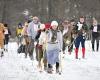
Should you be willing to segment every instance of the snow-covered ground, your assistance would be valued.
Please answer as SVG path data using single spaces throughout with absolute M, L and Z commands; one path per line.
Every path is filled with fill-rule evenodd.
M 13 42 L 14 43 L 9 43 L 9 51 L 5 53 L 3 58 L 0 58 L 0 80 L 100 80 L 100 50 L 99 48 L 99 52 L 92 52 L 91 49 L 91 45 L 90 41 L 87 41 L 86 44 L 86 58 L 84 59 L 81 58 L 81 49 L 79 50 L 79 54 L 80 60 L 78 59 L 77 61 L 74 57 L 76 56 L 74 56 L 74 52 L 70 55 L 67 53 L 64 58 L 63 58 L 61 62 L 62 62 L 62 73 L 61 75 L 57 74 L 53 73 L 55 74 L 48 74 L 44 71 L 45 72 L 40 73 L 37 68 L 37 64 L 36 60 L 32 61 L 28 58 L 25 59 L 24 56 L 24 54 L 17 54 L 16 48 L 17 50 L 17 44 Z

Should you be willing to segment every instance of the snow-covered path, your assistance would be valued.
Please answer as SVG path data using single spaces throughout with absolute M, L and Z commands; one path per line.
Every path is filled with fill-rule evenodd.
M 0 80 L 100 80 L 100 50 L 99 48 L 99 52 L 93 52 L 91 51 L 91 47 L 90 42 L 87 41 L 86 44 L 86 59 L 81 59 L 81 51 L 79 51 L 79 54 L 80 60 L 78 60 L 74 59 L 74 52 L 70 55 L 66 54 L 64 58 L 63 60 L 62 58 L 62 73 L 61 75 L 55 74 L 48 74 L 45 72 L 40 73 L 37 68 L 37 63 L 34 59 L 34 61 L 32 61 L 28 58 L 26 59 L 24 58 L 24 54 L 17 54 L 16 50 L 17 46 L 17 44 L 15 43 L 9 43 L 9 51 L 7 52 L 5 52 L 5 54 L 3 58 L 0 58 Z

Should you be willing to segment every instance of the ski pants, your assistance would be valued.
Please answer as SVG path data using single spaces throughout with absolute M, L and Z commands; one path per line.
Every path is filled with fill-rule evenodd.
M 94 52 L 94 46 L 96 40 L 96 47 L 98 52 L 99 46 L 99 37 L 92 37 L 92 49 Z
M 78 48 L 79 48 L 81 42 L 82 49 L 83 48 L 85 48 L 85 40 L 83 36 L 78 36 L 75 41 L 75 47 Z

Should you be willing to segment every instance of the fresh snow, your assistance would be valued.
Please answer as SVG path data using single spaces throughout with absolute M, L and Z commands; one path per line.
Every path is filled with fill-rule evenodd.
M 84 59 L 81 58 L 81 48 L 80 47 L 79 53 L 79 57 L 80 59 L 77 60 L 73 57 L 75 57 L 74 49 L 71 55 L 69 55 L 66 49 L 66 54 L 62 56 L 64 56 L 61 61 L 62 73 L 61 75 L 53 73 L 54 74 L 48 74 L 48 73 L 44 71 L 41 74 L 39 71 L 37 67 L 37 61 L 35 60 L 31 61 L 29 58 L 29 57 L 25 59 L 23 53 L 19 54 L 17 54 L 17 47 L 18 49 L 17 43 L 13 42 L 10 42 L 8 46 L 9 46 L 9 51 L 4 53 L 4 57 L 0 58 L 0 80 L 100 80 L 100 50 L 99 48 L 99 52 L 92 52 L 91 49 L 91 43 L 90 41 L 86 41 L 86 58 Z

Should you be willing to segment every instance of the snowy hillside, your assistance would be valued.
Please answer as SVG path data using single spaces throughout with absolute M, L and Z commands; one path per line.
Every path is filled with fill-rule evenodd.
M 16 48 L 17 50 L 17 44 L 13 42 L 14 43 L 9 43 L 9 49 L 7 53 L 6 51 L 3 58 L 0 58 L 0 80 L 100 80 L 100 50 L 99 48 L 99 52 L 92 52 L 91 49 L 91 45 L 90 41 L 87 41 L 86 44 L 86 58 L 84 59 L 81 58 L 81 50 L 79 51 L 79 55 L 80 59 L 76 60 L 74 57 L 74 51 L 70 56 L 67 52 L 65 55 L 61 62 L 62 62 L 62 73 L 61 75 L 57 74 L 53 73 L 55 74 L 48 74 L 44 71 L 45 72 L 40 73 L 37 68 L 37 64 L 36 60 L 32 61 L 28 58 L 26 58 L 25 60 L 23 52 L 22 54 L 17 54 Z

